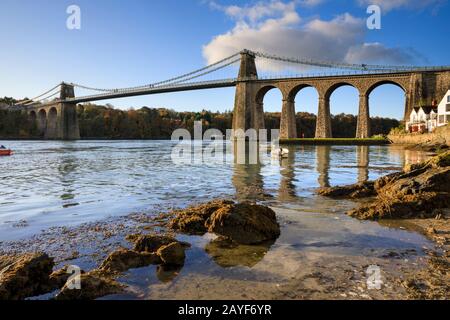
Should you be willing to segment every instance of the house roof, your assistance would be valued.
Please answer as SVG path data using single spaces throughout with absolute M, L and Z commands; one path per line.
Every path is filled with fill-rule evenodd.
M 432 111 L 437 112 L 437 107 L 429 106 L 425 106 L 427 107 L 422 107 L 423 110 L 425 114 L 430 114 Z

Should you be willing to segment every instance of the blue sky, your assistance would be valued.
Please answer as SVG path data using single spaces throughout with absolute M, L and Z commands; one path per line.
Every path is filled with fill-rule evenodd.
M 62 81 L 73 82 L 101 88 L 127 87 L 151 83 L 199 68 L 244 47 L 283 55 L 353 62 L 430 65 L 450 65 L 450 44 L 448 40 L 450 8 L 446 0 L 296 0 L 292 1 L 166 0 L 0 0 L 0 96 L 13 96 L 17 98 L 34 96 Z M 107 101 L 118 107 L 124 108 L 146 106 L 196 111 L 203 109 L 224 111 L 233 108 L 234 88 L 209 90 L 149 96 Z M 382 86 L 371 95 L 371 114 L 401 118 L 403 114 L 403 91 L 392 86 Z M 346 112 L 356 114 L 358 106 L 358 93 L 352 88 L 343 87 L 332 95 L 332 113 Z M 296 102 L 298 111 L 317 112 L 317 95 L 312 88 L 299 93 Z M 378 4 L 382 10 L 382 30 L 367 30 L 365 22 L 368 16 L 366 9 L 369 4 Z M 81 30 L 66 29 L 67 7 L 74 4 L 81 8 Z M 281 95 L 274 90 L 269 92 L 265 100 L 266 111 L 281 111 Z M 262 65 L 259 71 L 261 75 L 297 73 L 303 70 L 285 70 L 275 65 Z M 238 71 L 235 67 L 215 77 L 234 77 Z

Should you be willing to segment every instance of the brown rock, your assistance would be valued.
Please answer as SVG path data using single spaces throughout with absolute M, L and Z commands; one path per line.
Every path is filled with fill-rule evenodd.
M 425 192 L 417 194 L 407 195 L 396 198 L 378 199 L 374 202 L 367 205 L 363 205 L 356 209 L 349 211 L 347 215 L 363 220 L 393 219 L 406 218 L 430 218 L 434 217 L 433 213 L 435 206 L 448 207 L 450 204 L 450 197 L 442 193 Z
M 175 242 L 179 242 L 175 238 L 171 236 L 159 235 L 143 235 L 139 237 L 135 242 L 134 251 L 141 252 L 147 252 L 152 253 L 157 251 L 161 247 L 169 244 Z M 187 243 L 181 243 L 185 246 L 191 246 Z
M 53 272 L 50 276 L 50 284 L 47 290 L 46 291 L 50 292 L 57 289 L 61 289 L 72 275 L 71 273 L 68 273 L 68 270 L 69 266 L 64 266 L 64 267 L 60 269 Z M 86 273 L 83 271 L 81 271 L 81 273 Z
M 208 203 L 197 206 L 190 207 L 184 210 L 178 210 L 173 213 L 177 216 L 169 222 L 169 227 L 177 231 L 183 232 L 188 234 L 201 235 L 205 234 L 209 230 L 205 224 L 208 218 L 217 210 L 226 205 L 233 204 L 233 201 L 221 200 L 216 200 Z
M 427 228 L 426 232 L 430 234 L 436 234 L 437 232 L 435 228 L 431 227 Z
M 185 257 L 185 249 L 187 248 L 180 243 L 178 242 L 173 242 L 158 249 L 157 254 L 161 259 L 164 264 L 169 265 L 173 265 L 177 266 L 184 265 Z
M 125 249 L 120 249 L 110 254 L 102 264 L 99 269 L 106 272 L 122 272 L 126 271 L 130 269 L 144 267 L 153 264 L 157 264 L 161 263 L 161 260 L 156 253 L 138 252 Z
M 113 279 L 107 275 L 97 270 L 80 275 L 80 279 L 81 289 L 71 289 L 68 283 L 62 288 L 60 293 L 56 296 L 56 300 L 92 300 L 109 295 L 121 293 L 123 291 L 124 287 Z
M 276 219 L 276 215 L 274 211 L 268 207 L 246 203 L 239 204 L 228 204 L 223 206 L 212 214 L 206 223 L 209 232 L 213 232 L 219 235 L 229 238 L 234 241 L 241 244 L 256 244 L 270 240 L 277 239 L 280 234 L 280 227 Z
M 361 198 L 375 196 L 376 194 L 374 187 L 374 182 L 366 182 L 364 183 L 360 183 L 352 185 L 346 186 L 341 187 L 341 186 L 336 187 L 322 188 L 318 189 L 317 193 L 323 196 L 335 198 Z
M 18 256 L 0 256 L 0 300 L 20 300 L 25 298 L 39 295 L 45 293 L 50 280 L 49 277 L 52 271 L 54 264 L 54 260 L 44 253 L 31 253 Z
M 436 209 L 447 208 L 450 206 L 450 150 L 425 162 L 408 166 L 403 172 L 396 173 L 388 175 L 379 179 L 374 183 L 374 187 L 377 197 L 374 202 L 360 206 L 359 208 L 349 211 L 348 214 L 359 219 L 369 219 L 373 220 L 395 218 L 425 218 L 436 217 Z M 352 196 L 355 186 L 348 186 L 322 191 L 321 194 L 330 196 L 335 195 Z

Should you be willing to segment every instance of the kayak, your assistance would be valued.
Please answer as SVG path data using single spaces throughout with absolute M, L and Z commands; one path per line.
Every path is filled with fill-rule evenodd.
M 0 156 L 8 156 L 12 155 L 12 150 L 8 149 L 1 149 L 0 152 Z

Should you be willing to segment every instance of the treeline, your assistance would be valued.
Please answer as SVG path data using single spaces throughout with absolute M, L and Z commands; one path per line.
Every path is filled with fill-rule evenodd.
M 0 108 L 0 138 L 33 138 L 38 137 L 37 125 L 33 120 L 32 122 L 30 118 L 25 112 L 15 111 L 8 111 Z
M 136 139 L 170 139 L 173 131 L 181 128 L 188 129 L 193 135 L 194 121 L 202 121 L 203 129 L 206 130 L 212 128 L 218 129 L 224 133 L 226 129 L 231 128 L 232 118 L 232 113 L 228 112 L 222 113 L 213 113 L 208 111 L 196 112 L 178 112 L 164 108 L 154 109 L 144 107 L 138 110 L 133 109 L 125 111 L 110 107 L 91 105 L 86 105 L 78 106 L 77 110 L 81 137 L 86 138 Z
M 180 128 L 188 129 L 193 135 L 194 121 L 202 121 L 204 131 L 211 128 L 217 129 L 224 133 L 232 127 L 232 112 L 215 113 L 205 110 L 201 112 L 179 112 L 163 108 L 155 109 L 144 107 L 140 109 L 121 110 L 108 106 L 99 106 L 91 104 L 85 104 L 77 107 L 81 138 L 89 139 L 169 139 L 173 131 Z M 36 126 L 24 112 L 0 110 L 0 137 L 9 138 L 13 137 L 24 138 L 39 138 Z M 354 137 L 356 132 L 357 117 L 353 115 L 341 114 L 332 116 L 332 124 L 333 136 L 339 138 Z M 315 136 L 316 115 L 304 112 L 296 114 L 298 137 L 310 138 Z M 388 134 L 391 129 L 399 126 L 399 121 L 390 118 L 371 118 L 372 135 Z M 278 129 L 280 125 L 280 113 L 265 113 L 266 129 Z

